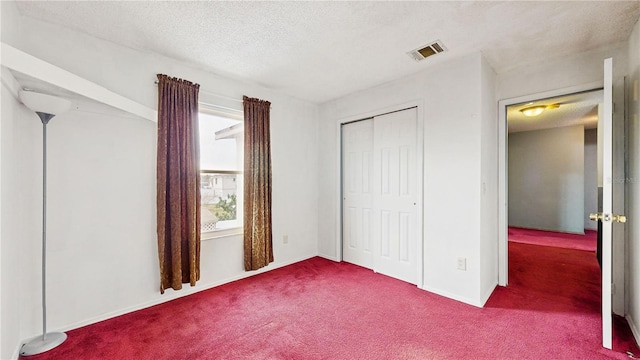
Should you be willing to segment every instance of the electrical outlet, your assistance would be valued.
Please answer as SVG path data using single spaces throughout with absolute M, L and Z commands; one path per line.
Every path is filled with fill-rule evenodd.
M 466 258 L 457 258 L 457 269 L 462 271 L 466 271 Z
M 288 242 L 288 235 L 283 235 L 283 244 L 287 244 Z

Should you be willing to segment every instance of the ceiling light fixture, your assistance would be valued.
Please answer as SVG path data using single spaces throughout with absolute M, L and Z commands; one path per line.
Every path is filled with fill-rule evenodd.
M 532 117 L 540 115 L 546 108 L 546 106 L 540 105 L 536 106 L 533 106 L 525 108 L 518 110 L 524 115 L 528 117 Z

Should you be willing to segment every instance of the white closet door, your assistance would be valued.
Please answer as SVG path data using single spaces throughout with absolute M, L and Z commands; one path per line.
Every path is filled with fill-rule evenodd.
M 417 260 L 416 256 L 417 228 L 417 164 L 416 160 L 417 136 L 417 112 L 415 108 L 374 117 L 374 185 L 374 200 L 375 219 L 373 223 L 374 245 L 374 271 L 414 284 L 417 284 Z
M 417 226 L 417 110 L 414 108 L 375 117 L 370 119 L 342 125 L 342 167 L 343 221 L 343 260 L 413 284 L 417 284 L 417 243 L 418 239 Z
M 343 260 L 366 268 L 373 269 L 373 240 L 372 236 L 373 208 L 373 120 L 370 119 L 342 125 L 342 148 L 343 224 Z

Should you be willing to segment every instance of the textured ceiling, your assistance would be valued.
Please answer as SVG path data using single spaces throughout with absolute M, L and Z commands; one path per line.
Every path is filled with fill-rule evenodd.
M 640 15 L 640 3 L 636 1 L 502 2 L 432 2 L 184 2 L 180 1 L 168 2 L 51 2 L 22 1 L 17 4 L 22 15 L 65 26 L 132 48 L 153 52 L 184 61 L 220 74 L 245 79 L 300 98 L 319 103 L 420 71 L 432 65 L 481 50 L 489 62 L 498 73 L 529 63 L 588 50 L 627 39 L 634 24 Z M 439 38 L 450 51 L 416 63 L 405 53 Z
M 598 114 L 598 104 L 603 101 L 603 90 L 587 92 L 569 95 L 509 106 L 507 109 L 508 132 L 510 133 L 578 125 L 583 125 L 586 129 L 597 128 Z M 524 116 L 520 111 L 521 109 L 533 106 L 544 105 L 556 104 L 560 107 L 553 109 L 547 109 L 540 115 L 533 117 Z

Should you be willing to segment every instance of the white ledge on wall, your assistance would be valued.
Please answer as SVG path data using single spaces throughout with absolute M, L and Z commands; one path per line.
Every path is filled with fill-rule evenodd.
M 157 111 L 124 97 L 88 80 L 17 49 L 3 42 L 1 44 L 1 64 L 8 68 L 86 97 L 154 122 L 157 122 Z
M 21 86 L 7 67 L 2 66 L 0 67 L 1 73 L 0 77 L 2 84 L 4 84 L 14 97 L 17 99 L 19 98 L 19 91 L 21 90 Z

